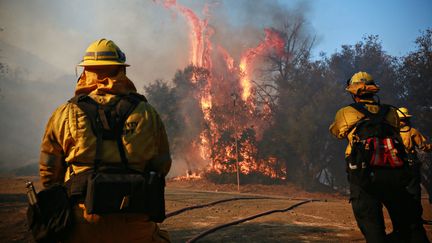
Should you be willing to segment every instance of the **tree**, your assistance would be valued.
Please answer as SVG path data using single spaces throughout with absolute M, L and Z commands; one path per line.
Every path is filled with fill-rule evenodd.
M 175 113 L 177 101 L 175 95 L 168 83 L 161 80 L 156 80 L 155 82 L 143 87 L 147 96 L 146 97 L 151 105 L 153 105 L 159 113 L 160 116 L 164 124 L 170 124 L 166 128 L 167 133 L 169 139 L 172 139 L 175 134 L 178 134 L 179 128 L 179 124 L 174 115 Z M 169 144 L 173 144 L 171 140 Z
M 429 125 L 432 124 L 432 74 L 432 29 L 427 29 L 416 39 L 417 49 L 406 56 L 402 58 L 402 63 L 399 70 L 399 75 L 401 86 L 400 88 L 403 92 L 403 101 L 402 105 L 410 107 L 410 113 L 414 114 L 415 116 L 416 125 L 427 135 L 432 136 L 432 127 Z
M 364 71 L 370 73 L 381 89 L 379 95 L 382 101 L 386 103 L 392 104 L 396 103 L 401 94 L 398 81 L 397 70 L 398 62 L 397 58 L 390 56 L 384 51 L 378 35 L 370 35 L 363 38 L 363 40 L 353 45 L 343 45 L 341 51 L 333 54 L 328 61 L 329 68 L 333 73 L 333 77 L 342 82 L 348 79 L 355 73 L 359 71 Z
M 310 60 L 310 51 L 314 42 L 314 38 L 306 33 L 304 27 L 306 21 L 300 16 L 293 21 L 288 21 L 283 24 L 281 28 L 277 30 L 285 42 L 284 53 L 270 53 L 264 58 L 267 66 L 263 73 L 261 82 L 264 87 L 270 87 L 274 90 L 267 93 L 276 104 L 274 111 L 274 122 L 266 131 L 262 147 L 264 152 L 272 154 L 285 164 L 287 180 L 297 182 L 308 188 L 312 183 L 316 169 L 315 163 L 318 161 L 316 154 L 316 148 L 315 144 L 321 144 L 316 140 L 320 126 L 314 117 L 316 111 L 320 110 L 319 103 L 315 100 L 320 89 L 316 88 L 315 76 L 320 76 L 322 71 L 320 63 L 312 63 Z
M 196 90 L 201 89 L 208 77 L 208 72 L 206 69 L 192 66 L 189 66 L 182 70 L 177 71 L 172 81 L 172 87 L 166 82 L 157 79 L 155 82 L 144 87 L 149 102 L 156 107 L 166 127 L 172 153 L 177 156 L 177 159 L 185 161 L 189 169 L 197 169 L 193 166 L 200 164 L 200 156 L 195 153 L 199 150 L 194 148 L 197 144 L 202 129 L 205 124 L 199 102 L 199 97 L 196 97 Z

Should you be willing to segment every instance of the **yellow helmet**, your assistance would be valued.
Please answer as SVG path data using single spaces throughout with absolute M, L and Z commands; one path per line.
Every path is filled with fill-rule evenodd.
M 361 95 L 369 93 L 377 93 L 379 90 L 379 86 L 375 84 L 375 83 L 371 75 L 365 72 L 356 72 L 347 82 L 346 92 L 347 91 L 354 95 Z
M 130 66 L 125 63 L 126 59 L 125 55 L 120 49 L 113 41 L 104 39 L 100 39 L 90 44 L 88 47 L 82 61 L 77 65 L 82 66 L 90 66 L 113 65 L 117 65 Z
M 404 107 L 399 107 L 397 111 L 399 118 L 403 119 L 404 118 L 408 118 L 413 116 L 411 114 L 410 116 L 408 109 Z

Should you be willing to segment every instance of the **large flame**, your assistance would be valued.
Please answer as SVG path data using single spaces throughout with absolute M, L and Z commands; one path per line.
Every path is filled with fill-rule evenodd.
M 242 95 L 242 99 L 246 101 L 250 97 L 252 84 L 251 83 L 251 78 L 253 70 L 253 63 L 257 57 L 259 57 L 265 53 L 270 49 L 274 49 L 278 53 L 283 53 L 284 51 L 285 42 L 282 37 L 278 33 L 271 29 L 264 29 L 265 33 L 265 38 L 263 42 L 259 43 L 257 47 L 246 50 L 242 56 L 239 67 L 241 72 L 241 85 L 243 89 Z
M 226 64 L 227 69 L 231 72 L 233 71 L 235 67 L 234 66 L 234 60 L 231 56 L 227 51 L 227 50 L 222 47 L 223 46 L 218 45 L 218 50 L 222 56 Z
M 175 0 L 165 0 L 164 5 L 167 8 L 173 8 L 183 15 L 187 20 L 191 30 L 189 33 L 190 45 L 191 46 L 190 53 L 190 63 L 195 66 L 204 67 L 210 69 L 211 67 L 211 61 L 210 57 L 211 47 L 211 43 L 209 40 L 213 32 L 213 31 L 208 25 L 208 18 L 200 19 L 196 13 L 191 9 L 180 4 Z M 204 14 L 208 15 L 208 6 L 204 10 Z
M 190 63 L 197 67 L 206 68 L 210 73 L 205 84 L 195 96 L 200 103 L 204 119 L 206 123 L 198 139 L 199 153 L 203 159 L 208 160 L 208 169 L 219 173 L 236 171 L 238 162 L 240 173 L 247 174 L 258 171 L 272 178 L 282 178 L 284 174 L 276 170 L 278 162 L 275 156 L 264 159 L 258 159 L 257 141 L 266 124 L 263 120 L 271 116 L 271 110 L 265 107 L 259 111 L 249 108 L 257 106 L 254 93 L 254 85 L 252 81 L 255 64 L 259 58 L 271 51 L 283 56 L 285 43 L 280 34 L 272 29 L 264 29 L 265 37 L 256 47 L 247 49 L 243 52 L 237 65 L 235 60 L 224 47 L 217 45 L 217 54 L 212 55 L 212 45 L 211 38 L 215 31 L 209 25 L 209 9 L 207 4 L 203 12 L 204 17 L 200 18 L 193 10 L 180 4 L 175 0 L 164 0 L 163 5 L 167 8 L 173 10 L 184 16 L 190 28 L 189 36 L 190 42 Z M 213 66 L 212 58 L 219 58 L 223 60 L 225 70 Z M 197 82 L 193 78 L 190 82 Z

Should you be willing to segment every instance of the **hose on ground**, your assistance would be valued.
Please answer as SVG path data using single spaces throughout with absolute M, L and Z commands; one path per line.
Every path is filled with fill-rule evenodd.
M 183 208 L 166 214 L 166 218 L 172 217 L 187 211 L 195 209 L 207 207 L 212 206 L 217 204 L 231 201 L 242 200 L 251 200 L 270 199 L 274 199 L 271 197 L 234 197 L 236 198 L 231 198 L 214 201 L 206 204 L 201 204 Z
M 307 203 L 320 201 L 322 200 L 318 200 L 313 199 L 309 200 L 302 201 L 291 206 L 286 208 L 280 209 L 271 210 L 267 211 L 254 215 L 241 219 L 237 220 L 211 228 L 195 236 L 187 241 L 187 243 L 193 243 L 207 235 L 212 233 L 220 229 L 239 224 L 256 218 L 275 213 L 282 212 L 286 212 L 291 210 L 297 207 Z

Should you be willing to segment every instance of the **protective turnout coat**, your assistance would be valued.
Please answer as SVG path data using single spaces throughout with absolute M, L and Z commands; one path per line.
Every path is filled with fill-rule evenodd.
M 333 123 L 331 124 L 329 129 L 332 135 L 339 139 L 347 139 L 348 143 L 347 147 L 345 151 L 345 157 L 347 157 L 351 154 L 351 150 L 353 142 L 353 135 L 355 131 L 355 127 L 358 122 L 363 119 L 365 115 L 351 106 L 347 106 L 342 108 L 337 112 Z M 399 126 L 399 119 L 396 110 L 392 108 L 386 116 L 386 121 L 391 125 L 398 129 Z M 369 112 L 376 114 L 379 110 L 379 106 L 372 100 L 361 100 L 360 103 L 365 103 L 367 108 Z
M 418 130 L 412 127 L 407 126 L 403 126 L 400 130 L 400 134 L 402 138 L 405 147 L 408 153 L 412 154 L 416 154 L 415 149 L 416 147 L 425 152 L 432 151 L 432 144 L 429 144 L 426 142 L 427 140 Z
M 82 110 L 72 103 L 67 103 L 60 106 L 52 115 L 48 122 L 41 146 L 40 165 L 40 177 L 44 186 L 49 186 L 55 183 L 62 183 L 69 180 L 70 173 L 81 173 L 92 168 L 94 162 L 96 146 L 96 137 L 93 133 L 90 121 Z M 167 137 L 164 126 L 156 110 L 148 102 L 141 101 L 127 119 L 124 126 L 122 140 L 130 168 L 142 171 L 149 166 L 156 171 L 166 175 L 170 169 L 171 161 Z M 166 242 L 155 223 L 151 222 L 144 214 L 134 214 L 86 215 L 83 204 L 79 204 L 75 209 L 76 221 L 75 229 L 69 238 L 71 242 L 136 242 Z M 115 76 L 102 78 L 96 73 L 85 70 L 78 81 L 75 94 L 88 94 L 92 99 L 101 104 L 109 104 L 119 99 L 118 95 L 122 95 L 137 91 L 133 84 L 126 76 L 124 71 L 118 72 Z M 104 140 L 102 147 L 102 163 L 122 163 L 116 141 Z M 122 230 L 131 232 L 123 234 Z

